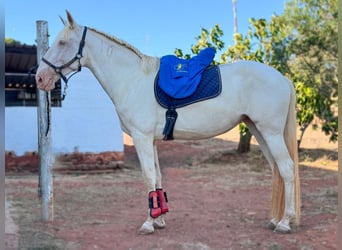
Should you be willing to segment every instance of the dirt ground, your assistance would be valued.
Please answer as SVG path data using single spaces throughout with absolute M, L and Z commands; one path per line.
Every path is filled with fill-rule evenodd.
M 9 206 L 10 217 L 14 223 L 6 224 L 6 233 L 8 226 L 14 224 L 14 229 L 6 235 L 7 249 L 163 249 L 268 249 L 273 250 L 286 249 L 337 249 L 337 144 L 332 144 L 319 132 L 309 132 L 303 140 L 303 149 L 300 153 L 300 169 L 302 200 L 302 214 L 301 225 L 290 234 L 283 235 L 274 233 L 264 227 L 270 218 L 271 172 L 257 145 L 253 144 L 251 152 L 242 156 L 236 153 L 238 134 L 234 131 L 216 138 L 198 141 L 185 141 L 159 142 L 158 146 L 163 178 L 163 187 L 168 194 L 170 211 L 165 217 L 167 225 L 165 229 L 158 230 L 152 235 L 144 236 L 136 233 L 147 216 L 147 196 L 136 154 L 134 148 L 126 137 L 125 164 L 115 164 L 117 155 L 109 153 L 89 156 L 79 155 L 64 156 L 55 163 L 53 200 L 54 222 L 46 223 L 41 222 L 40 202 L 37 195 L 38 178 L 37 163 L 37 156 L 31 153 L 22 158 L 9 154 L 6 158 L 6 196 Z M 78 164 L 79 168 L 68 172 L 64 166 Z M 100 166 L 99 171 L 89 171 L 89 165 Z

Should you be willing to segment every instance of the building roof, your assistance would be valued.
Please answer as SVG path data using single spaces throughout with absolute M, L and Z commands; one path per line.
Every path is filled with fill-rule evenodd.
M 37 102 L 35 74 L 37 63 L 37 50 L 36 46 L 22 45 L 10 45 L 6 44 L 5 49 L 5 106 L 37 106 Z M 51 92 L 52 106 L 61 106 L 61 83 L 59 80 L 56 84 L 56 88 Z
M 28 73 L 28 70 L 36 66 L 37 64 L 37 50 L 36 46 L 20 45 L 22 46 L 12 45 L 7 45 L 6 43 L 5 50 L 5 72 L 8 73 Z

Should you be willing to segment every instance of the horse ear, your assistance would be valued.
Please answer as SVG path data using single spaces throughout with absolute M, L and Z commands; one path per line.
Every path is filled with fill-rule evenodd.
M 66 11 L 67 17 L 69 24 L 70 29 L 73 29 L 75 24 L 73 17 L 71 15 L 67 9 Z
M 60 16 L 59 17 L 64 26 L 67 26 L 67 21 Z

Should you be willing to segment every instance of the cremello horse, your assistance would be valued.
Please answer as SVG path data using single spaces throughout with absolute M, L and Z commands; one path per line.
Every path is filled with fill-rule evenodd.
M 120 120 L 123 131 L 131 136 L 134 142 L 141 165 L 143 177 L 146 184 L 149 200 L 148 218 L 140 228 L 140 233 L 144 234 L 153 233 L 155 229 L 165 227 L 164 213 L 168 211 L 162 186 L 162 182 L 156 146 L 156 140 L 163 138 L 162 134 L 165 122 L 165 110 L 156 101 L 154 94 L 154 80 L 159 68 L 160 58 L 143 55 L 139 50 L 122 40 L 91 28 L 77 24 L 67 11 L 67 21 L 61 18 L 65 27 L 59 34 L 40 64 L 35 77 L 39 88 L 48 91 L 54 88 L 55 82 L 60 78 L 67 80 L 66 75 L 72 72 L 79 71 L 82 66 L 89 68 L 103 87 L 113 102 Z M 246 123 L 258 142 L 273 172 L 272 217 L 267 227 L 281 233 L 291 231 L 290 222 L 299 223 L 300 205 L 297 148 L 296 138 L 295 93 L 292 83 L 273 68 L 257 62 L 243 61 L 220 66 L 222 82 L 222 92 L 218 97 L 178 109 L 178 119 L 174 128 L 174 139 L 202 139 L 212 137 L 228 131 L 242 121 Z

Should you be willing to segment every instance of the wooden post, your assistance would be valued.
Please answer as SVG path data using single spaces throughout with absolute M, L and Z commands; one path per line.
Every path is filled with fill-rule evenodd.
M 51 96 L 50 91 L 48 92 L 43 91 L 37 88 L 38 105 L 37 109 L 38 113 L 38 149 L 40 161 L 39 178 L 39 196 L 41 200 L 41 207 L 42 217 L 41 217 L 43 221 L 53 221 L 53 193 L 52 170 L 51 138 L 51 128 L 50 123 L 51 105 L 50 107 L 51 100 Z M 48 49 L 49 45 L 48 40 L 48 23 L 45 21 L 36 21 L 37 33 L 37 62 L 39 63 L 44 55 Z

